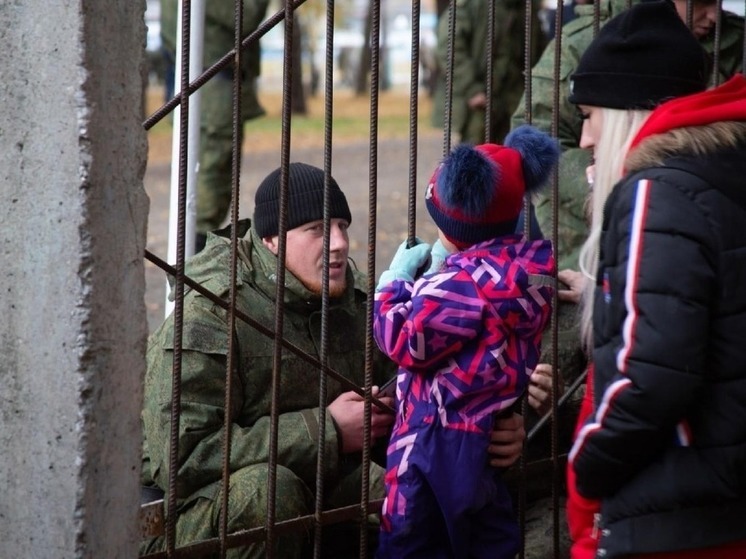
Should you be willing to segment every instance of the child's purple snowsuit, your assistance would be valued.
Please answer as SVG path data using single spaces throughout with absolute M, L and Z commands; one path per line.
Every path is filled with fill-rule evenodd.
M 397 279 L 375 294 L 374 333 L 378 347 L 399 365 L 397 384 L 397 417 L 387 451 L 386 493 L 377 558 L 468 558 L 512 559 L 519 549 L 520 537 L 510 498 L 497 470 L 489 465 L 487 449 L 495 413 L 508 408 L 525 391 L 529 375 L 538 362 L 541 336 L 551 313 L 552 283 L 544 280 L 553 272 L 554 262 L 550 241 L 524 241 L 519 235 L 513 235 L 481 243 L 448 257 L 442 269 L 413 283 Z

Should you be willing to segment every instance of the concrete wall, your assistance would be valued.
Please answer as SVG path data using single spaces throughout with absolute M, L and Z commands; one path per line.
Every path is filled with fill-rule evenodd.
M 0 557 L 136 557 L 137 544 L 141 387 L 147 329 L 144 302 L 144 251 L 148 202 L 142 184 L 146 155 L 146 138 L 142 126 L 141 66 L 144 55 L 144 0 L 1 0 L 0 19 L 0 318 Z

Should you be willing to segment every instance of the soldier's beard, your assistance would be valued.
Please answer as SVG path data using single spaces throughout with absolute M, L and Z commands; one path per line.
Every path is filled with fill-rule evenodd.
M 346 290 L 346 279 L 339 281 L 331 281 L 329 284 L 329 298 L 338 298 L 342 296 Z M 320 280 L 318 281 L 314 280 L 313 282 L 303 282 L 304 286 L 311 292 L 321 298 L 322 292 L 322 285 Z

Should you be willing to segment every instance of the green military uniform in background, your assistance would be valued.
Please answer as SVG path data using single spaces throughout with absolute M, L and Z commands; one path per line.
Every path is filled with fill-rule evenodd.
M 218 535 L 223 458 L 225 378 L 229 338 L 227 312 L 192 290 L 185 294 L 177 488 L 178 515 L 176 533 L 177 546 Z M 232 428 L 230 468 L 229 531 L 264 525 L 266 514 L 274 341 L 238 319 L 234 339 L 236 368 L 233 374 Z M 287 350 L 283 351 L 278 404 L 279 408 L 276 513 L 278 521 L 314 513 L 319 417 L 319 371 Z M 170 418 L 173 352 L 173 317 L 169 317 L 151 336 L 148 349 L 143 418 L 144 436 L 143 484 L 168 488 Z M 364 385 L 367 299 L 361 274 L 348 270 L 348 287 L 343 297 L 331 303 L 328 318 L 328 365 L 358 386 Z M 252 229 L 238 243 L 239 264 L 236 297 L 238 307 L 265 326 L 274 324 L 276 258 L 261 242 Z M 312 294 L 288 271 L 286 276 L 284 338 L 318 360 L 321 347 L 321 300 Z M 360 502 L 362 462 L 358 454 L 340 454 L 340 443 L 330 414 L 325 415 L 325 507 L 338 507 Z M 229 288 L 230 248 L 227 238 L 209 235 L 205 249 L 188 262 L 186 273 L 216 295 L 227 298 Z M 299 557 L 306 542 L 297 532 L 278 539 L 278 558 Z M 394 366 L 375 351 L 374 383 L 379 385 L 394 374 Z M 370 499 L 383 497 L 383 468 L 371 463 L 370 476 Z M 265 557 L 264 543 L 230 551 L 229 558 Z M 348 389 L 332 378 L 328 379 L 328 404 Z M 164 548 L 163 537 L 145 543 L 142 553 Z M 341 545 L 333 526 L 325 529 L 325 542 Z M 357 556 L 357 531 L 353 528 L 353 556 Z M 340 551 L 328 552 L 344 558 Z
M 570 76 L 576 68 L 581 56 L 594 37 L 593 23 L 595 6 L 591 4 L 576 6 L 578 17 L 563 27 L 559 71 L 559 108 L 557 136 L 563 150 L 558 172 L 559 184 L 559 199 L 557 204 L 559 237 L 556 253 L 559 269 L 570 268 L 578 270 L 578 257 L 580 249 L 588 234 L 585 204 L 588 192 L 585 170 L 590 163 L 590 152 L 579 147 L 582 125 L 576 107 L 568 102 Z M 551 132 L 554 92 L 554 61 L 555 43 L 551 41 L 532 71 L 532 89 L 531 106 L 532 124 L 546 132 Z M 718 67 L 719 82 L 723 82 L 742 69 L 744 19 L 728 12 L 723 12 Z M 553 222 L 552 215 L 551 193 L 542 196 L 536 204 L 537 218 L 544 234 L 551 235 Z M 627 8 L 627 0 L 599 0 L 600 25 Z M 512 127 L 525 123 L 526 100 L 524 96 L 512 118 Z M 714 49 L 714 32 L 700 43 L 711 56 Z
M 460 141 L 476 144 L 485 143 L 485 110 L 468 108 L 468 100 L 476 94 L 487 92 L 487 55 L 489 14 L 488 3 L 482 0 L 458 0 L 456 6 L 455 36 L 453 46 L 452 111 L 452 130 L 458 134 Z M 493 45 L 491 134 L 488 141 L 501 143 L 510 128 L 510 118 L 521 97 L 524 87 L 525 2 L 521 0 L 499 0 L 494 3 L 495 32 Z M 449 39 L 448 26 L 449 15 L 447 11 L 441 15 L 438 30 L 437 63 L 439 79 L 434 92 L 432 121 L 434 126 L 444 128 L 444 115 L 446 76 L 448 66 L 447 47 Z M 532 13 L 533 46 L 537 58 L 543 46 L 540 24 L 535 9 Z
M 229 211 L 231 196 L 233 129 L 233 66 L 231 65 L 217 75 L 201 88 L 201 105 L 199 167 L 197 178 L 197 205 L 196 230 L 203 235 L 221 226 Z M 203 64 L 206 69 L 234 48 L 234 0 L 211 0 L 205 3 L 204 48 Z M 260 46 L 258 42 L 243 50 L 240 71 L 242 89 L 241 104 L 241 115 L 244 122 L 266 114 L 257 97 L 257 79 L 260 74 Z M 178 9 L 178 0 L 161 0 L 161 31 L 163 47 L 171 57 L 175 56 Z M 269 0 L 244 0 L 242 28 L 245 37 L 255 30 L 265 17 Z M 242 136 L 237 139 L 240 148 L 242 141 Z

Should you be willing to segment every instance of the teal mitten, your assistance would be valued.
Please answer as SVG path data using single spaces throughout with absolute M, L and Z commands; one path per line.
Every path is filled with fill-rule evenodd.
M 417 244 L 408 248 L 406 239 L 398 248 L 388 269 L 381 274 L 376 290 L 380 290 L 385 286 L 397 279 L 413 282 L 418 271 L 427 262 L 430 255 L 431 248 L 429 244 L 423 242 L 417 237 Z
M 439 238 L 432 246 L 431 255 L 431 265 L 425 273 L 428 274 L 434 273 L 440 271 L 450 253 L 442 243 Z

